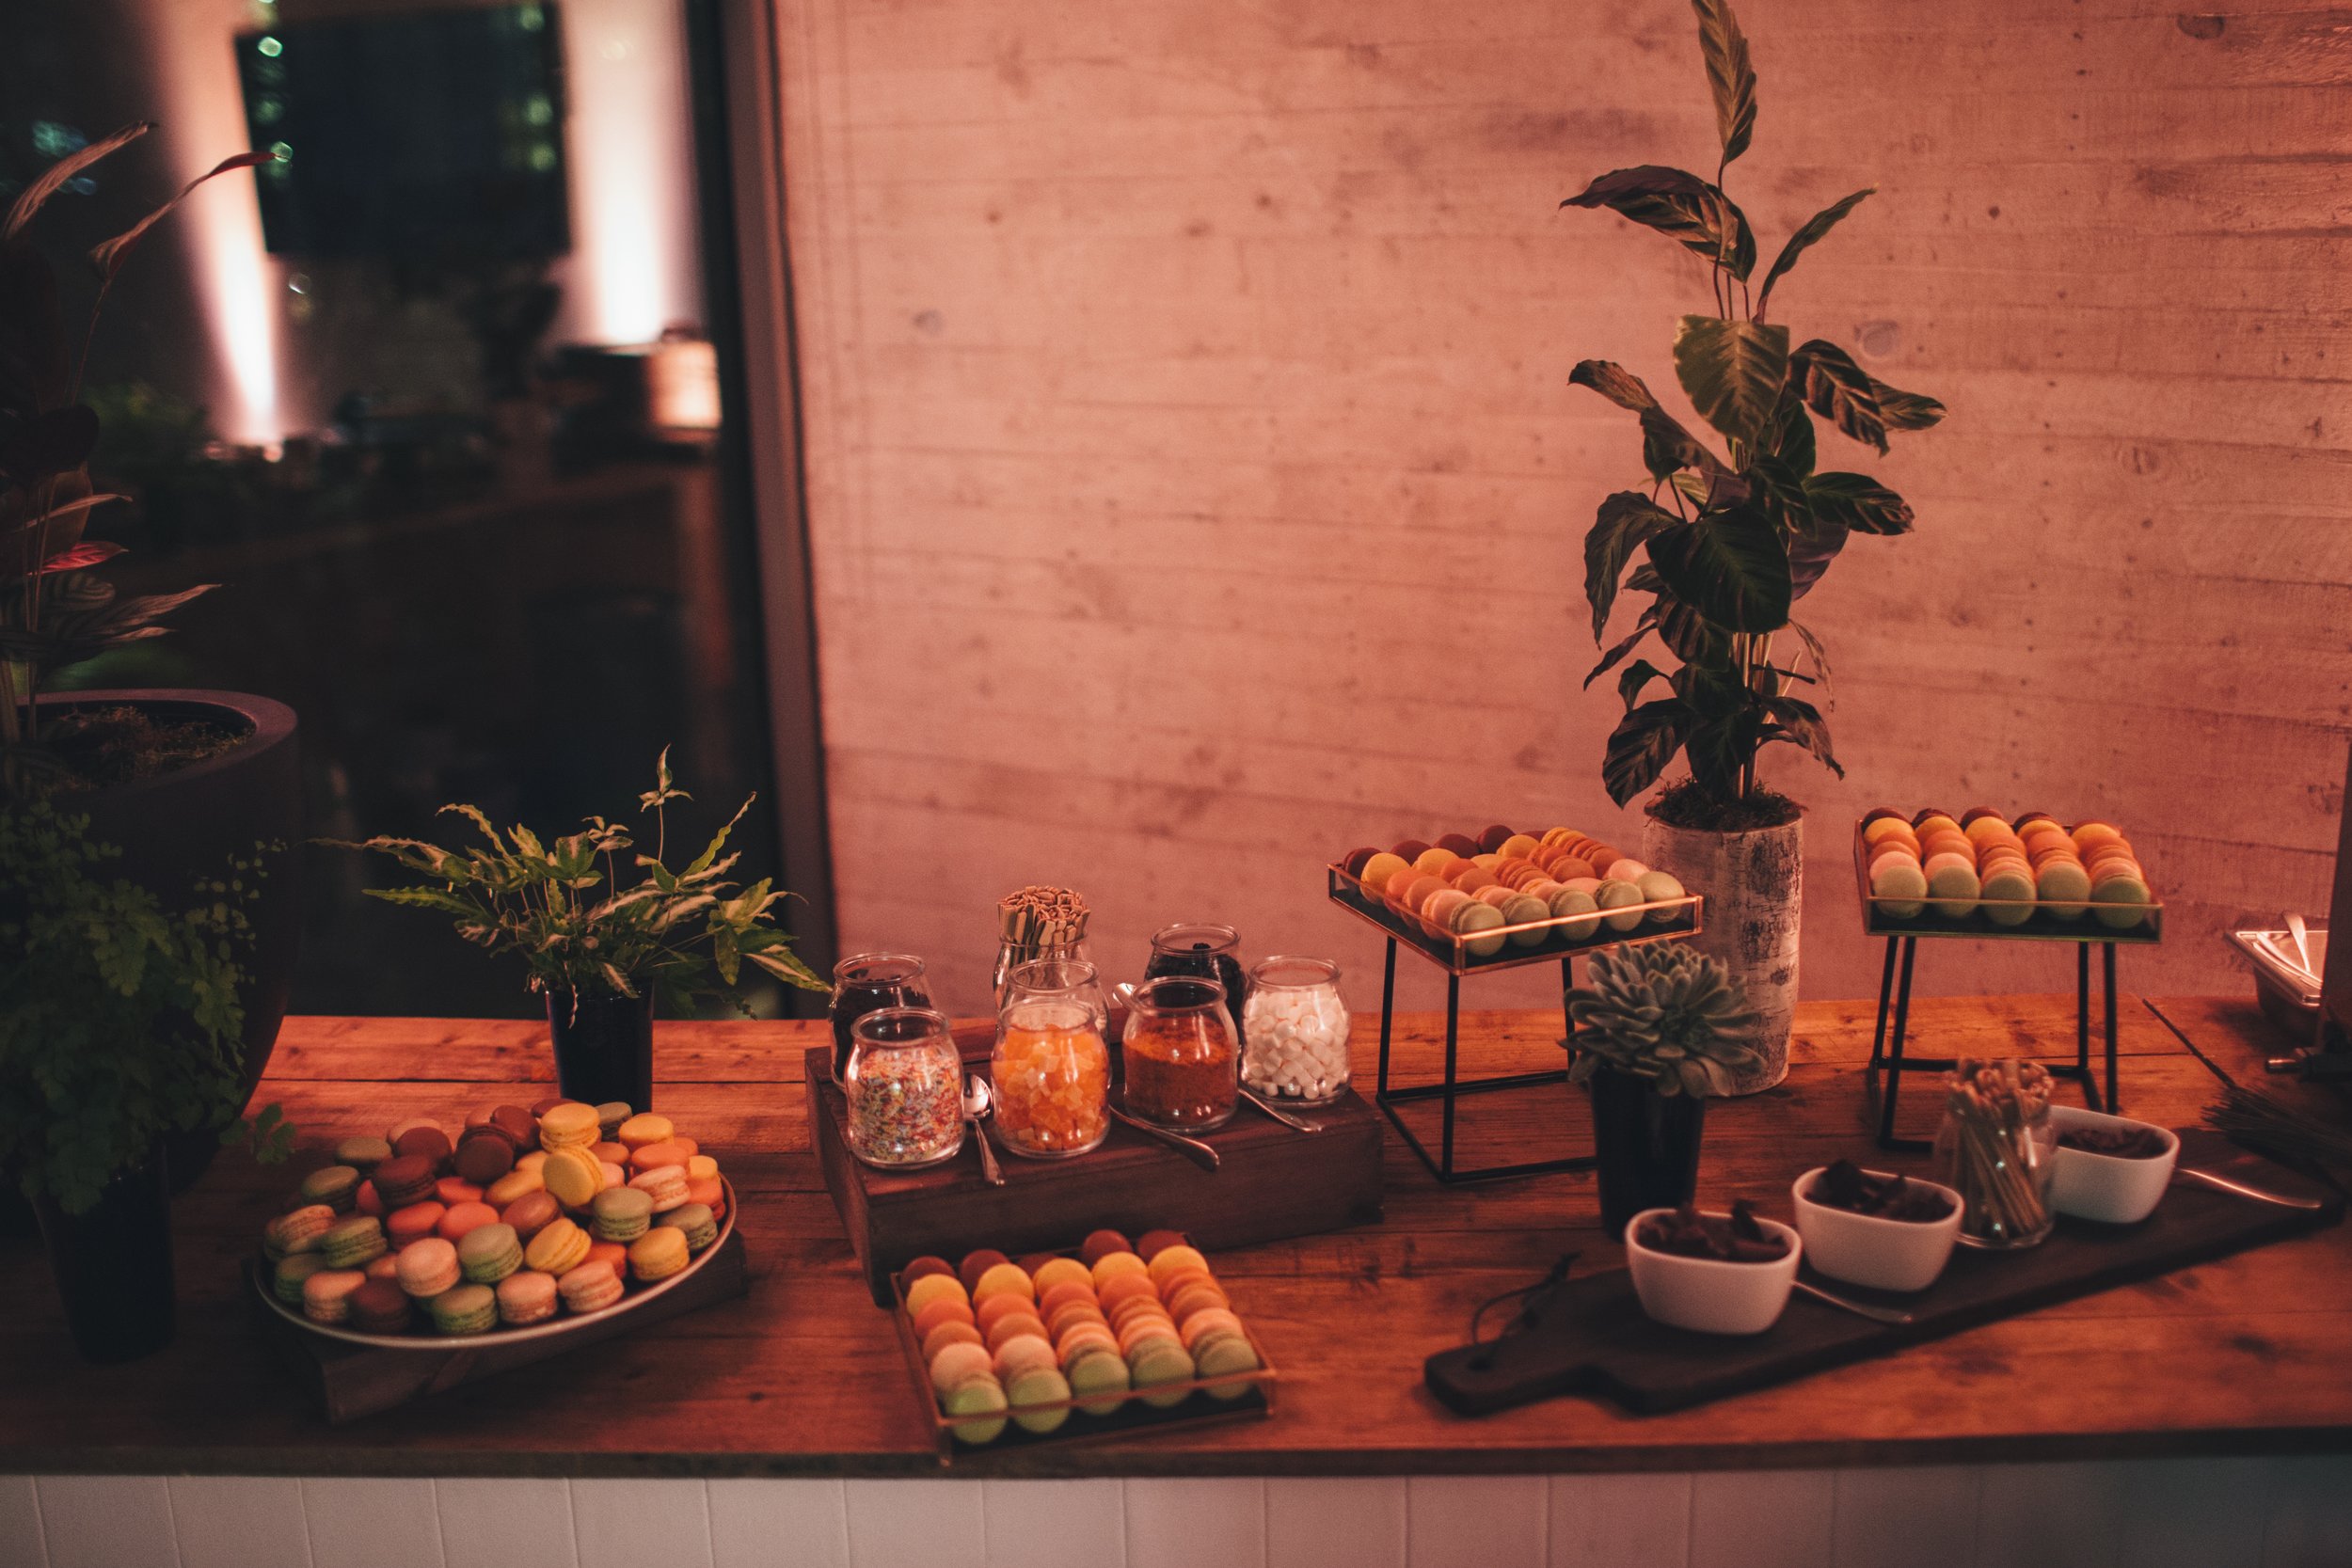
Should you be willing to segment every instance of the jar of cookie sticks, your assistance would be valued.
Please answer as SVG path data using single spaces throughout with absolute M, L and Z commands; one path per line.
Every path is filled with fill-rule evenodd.
M 1000 1009 L 1008 1003 L 1008 982 L 1017 967 L 1042 959 L 1087 960 L 1086 938 L 1089 909 L 1083 896 L 1073 890 L 1032 884 L 1000 898 L 1000 941 L 992 980 L 993 999 Z
M 1934 1143 L 1943 1180 L 1961 1195 L 1963 1206 L 1959 1241 L 1987 1250 L 2035 1246 L 2051 1233 L 2056 1218 L 2048 1198 L 2054 1173 L 2055 1134 L 2050 1118 L 2052 1075 L 2038 1063 L 1962 1059 L 1947 1078 L 1947 1113 Z

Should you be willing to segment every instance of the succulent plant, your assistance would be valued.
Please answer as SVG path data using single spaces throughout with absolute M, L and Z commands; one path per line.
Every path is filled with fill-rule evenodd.
M 1572 1081 L 1583 1084 L 1602 1066 L 1648 1078 L 1661 1095 L 1722 1095 L 1729 1092 L 1738 1074 L 1757 1065 L 1760 1053 L 1748 1042 L 1756 1021 L 1744 993 L 1720 961 L 1682 943 L 1658 943 L 1595 953 L 1588 962 L 1587 986 L 1569 992 L 1569 1013 L 1575 1027 Z

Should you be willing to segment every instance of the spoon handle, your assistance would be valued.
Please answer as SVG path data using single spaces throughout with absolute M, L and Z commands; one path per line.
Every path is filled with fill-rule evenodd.
M 1004 1175 L 985 1129 L 977 1117 L 966 1116 L 966 1123 L 977 1146 L 984 1177 L 989 1183 L 995 1186 L 1006 1185 Z
M 1910 1312 L 1860 1302 L 1798 1279 L 1794 1283 L 1797 1290 L 1827 1304 L 1880 1323 L 1896 1325 L 1908 1324 L 1914 1321 Z
M 1310 1122 L 1277 1106 L 1265 1098 L 1244 1085 L 1240 1091 L 1241 1096 L 1259 1110 L 1279 1122 L 1301 1132 L 1311 1133 L 1322 1130 L 1319 1124 Z
M 1216 1150 L 1207 1143 L 1163 1129 L 1142 1120 L 1114 1105 L 1108 1108 L 1112 1116 L 1123 1124 L 1179 1149 L 1207 1171 L 1215 1172 L 1219 1168 L 1220 1158 Z

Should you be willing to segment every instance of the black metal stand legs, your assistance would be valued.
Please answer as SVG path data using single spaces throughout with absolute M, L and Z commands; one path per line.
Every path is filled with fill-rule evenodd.
M 2090 1109 L 2120 1114 L 2117 1026 L 2117 950 L 2115 942 L 2086 939 L 2077 943 L 2077 1053 L 2073 1063 L 2044 1064 L 2053 1076 L 2079 1082 Z M 1888 937 L 1867 1084 L 1879 1117 L 1877 1142 L 1888 1150 L 1923 1150 L 1931 1147 L 1928 1140 L 1895 1136 L 1895 1128 L 1901 1076 L 1905 1070 L 1945 1072 L 1956 1066 L 1955 1058 L 1907 1058 L 1904 1053 L 1917 937 Z M 2105 1098 L 2094 1076 L 2090 1052 L 2090 952 L 2094 946 L 2102 949 Z
M 1387 941 L 1375 1101 L 1406 1144 L 1439 1182 L 1449 1184 L 1594 1168 L 1595 1157 L 1584 1155 L 1458 1170 L 1455 1164 L 1457 1102 L 1462 1096 L 1566 1084 L 1568 1074 L 1565 1068 L 1461 1082 L 1458 1075 L 1460 975 L 1448 972 L 1444 1075 L 1440 1083 L 1391 1089 L 1391 1038 L 1398 944 L 1392 936 Z M 1401 1105 L 1431 1100 L 1441 1101 L 1441 1131 L 1436 1156 L 1400 1114 Z M 1564 1022 L 1570 1040 L 1574 1033 L 1573 1019 L 1566 1017 L 1565 991 L 1573 985 L 1572 958 L 1561 958 L 1564 993 Z M 1569 1098 L 1562 1093 L 1559 1097 L 1565 1118 Z

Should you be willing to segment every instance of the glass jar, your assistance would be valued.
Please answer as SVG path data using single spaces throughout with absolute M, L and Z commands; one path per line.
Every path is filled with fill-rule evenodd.
M 1216 980 L 1224 989 L 1228 1011 L 1238 1037 L 1241 1027 L 1246 980 L 1237 958 L 1239 935 L 1232 927 L 1203 923 L 1183 923 L 1163 927 L 1152 937 L 1152 952 L 1144 972 L 1147 979 L 1174 975 L 1195 975 Z
M 1108 1001 L 1095 966 L 1086 959 L 1074 958 L 1051 958 L 1032 960 L 1013 967 L 1005 980 L 1002 1001 L 1005 1006 L 1024 1000 L 1063 1000 L 1083 1004 L 1092 1012 L 1099 1029 L 1106 1027 L 1109 1016 Z
M 872 953 L 843 958 L 833 967 L 833 989 L 828 1012 L 834 1037 L 833 1079 L 836 1086 L 845 1086 L 847 1066 L 852 1051 L 852 1027 L 861 1017 L 881 1009 L 894 1007 L 928 1007 L 930 1004 L 922 958 L 908 954 Z
M 1000 1144 L 1010 1152 L 1033 1158 L 1061 1158 L 1083 1154 L 1100 1146 L 1108 1134 L 1109 1054 L 1101 1024 L 1088 1004 L 1065 998 L 1017 1000 L 1002 1009 L 993 1054 L 993 1122 Z
M 925 1007 L 885 1007 L 864 1014 L 851 1023 L 851 1052 L 843 1071 L 842 1087 L 847 1102 L 846 1141 L 850 1152 L 864 1163 L 884 1169 L 914 1169 L 944 1163 L 961 1151 L 964 1132 L 961 1060 L 946 1016 Z
M 1220 1127 L 1233 1117 L 1238 1101 L 1238 1037 L 1228 1010 L 1226 990 L 1216 980 L 1186 975 L 1168 975 L 1147 981 L 1133 991 L 1122 1037 L 1125 1110 L 1136 1118 L 1171 1130 L 1193 1131 Z
M 1242 1081 L 1262 1097 L 1318 1105 L 1337 1099 L 1349 1085 L 1352 1069 L 1349 1047 L 1350 1015 L 1336 988 L 1340 970 L 1327 959 L 1277 955 L 1252 967 L 1244 1007 Z
M 2053 1231 L 2056 1215 L 2049 1198 L 2055 1173 L 2056 1131 L 2050 1120 L 2050 1077 L 2046 1069 L 2031 1062 L 1979 1062 L 1963 1059 L 1947 1077 L 1947 1110 L 1933 1144 L 1939 1179 L 1960 1195 L 1963 1205 L 1959 1242 L 1989 1250 L 2018 1249 L 2038 1244 Z

